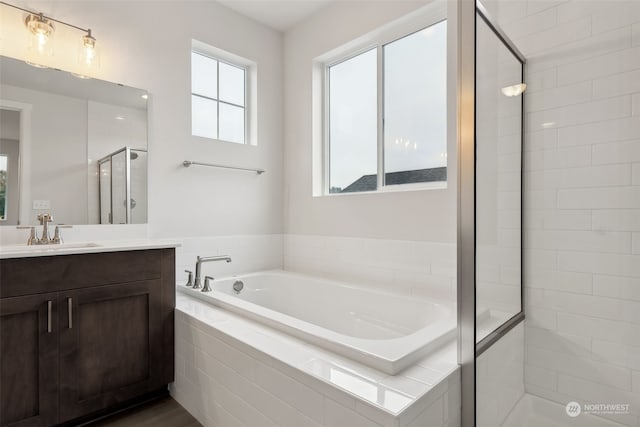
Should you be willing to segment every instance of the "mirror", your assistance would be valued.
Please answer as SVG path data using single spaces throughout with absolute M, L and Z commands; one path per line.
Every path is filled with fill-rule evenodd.
M 12 226 L 37 224 L 37 214 L 50 212 L 57 224 L 139 224 L 147 222 L 147 91 L 96 79 L 85 78 L 55 69 L 34 67 L 22 61 L 0 56 L 0 225 Z

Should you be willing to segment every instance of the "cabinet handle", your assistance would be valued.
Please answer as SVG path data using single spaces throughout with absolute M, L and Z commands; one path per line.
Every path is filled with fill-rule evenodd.
M 67 300 L 68 310 L 68 328 L 71 329 L 72 329 L 73 325 L 73 311 L 72 304 L 73 306 L 72 298 L 68 298 Z
M 50 333 L 52 332 L 52 301 L 47 301 L 47 332 Z

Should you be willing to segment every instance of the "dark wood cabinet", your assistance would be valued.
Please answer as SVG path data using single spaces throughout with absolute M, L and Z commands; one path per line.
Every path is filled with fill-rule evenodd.
M 2 367 L 0 374 L 0 426 L 51 426 L 97 414 L 163 388 L 173 380 L 173 324 L 175 265 L 173 249 L 0 260 L 0 359 Z M 29 272 L 56 272 L 61 280 L 56 280 L 48 275 L 29 276 Z M 57 291 L 21 296 L 28 289 L 39 291 L 48 289 Z
M 0 425 L 15 427 L 48 426 L 55 424 L 58 417 L 58 340 L 56 310 L 57 304 L 57 294 L 46 294 L 0 299 Z

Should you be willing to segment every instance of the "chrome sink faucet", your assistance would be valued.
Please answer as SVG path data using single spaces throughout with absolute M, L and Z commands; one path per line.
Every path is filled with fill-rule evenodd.
M 38 220 L 43 227 L 42 231 L 42 235 L 39 240 L 39 244 L 48 244 L 52 241 L 49 236 L 48 223 L 53 221 L 53 216 L 49 213 L 45 213 L 43 214 L 39 214 L 37 217 Z
M 202 264 L 207 262 L 222 261 L 226 261 L 228 264 L 232 261 L 230 257 L 226 255 L 218 256 L 202 257 L 198 256 L 197 259 L 195 273 L 195 280 L 193 285 L 193 289 L 199 289 L 202 287 L 201 278 L 201 268 Z
M 36 235 L 36 228 L 33 226 L 18 226 L 17 229 L 30 229 L 30 234 L 26 245 L 38 245 L 59 244 L 63 243 L 62 235 L 60 230 L 63 228 L 72 228 L 72 225 L 56 225 L 53 239 L 49 237 L 48 223 L 53 221 L 53 218 L 51 214 L 48 213 L 44 214 L 38 214 L 37 219 L 43 227 L 42 231 L 42 235 L 39 239 Z

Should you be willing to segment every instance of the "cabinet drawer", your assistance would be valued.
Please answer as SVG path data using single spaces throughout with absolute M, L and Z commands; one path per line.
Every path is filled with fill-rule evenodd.
M 84 288 L 89 287 L 146 280 L 158 279 L 162 277 L 162 266 L 163 254 L 171 249 L 116 252 L 49 256 L 9 259 L 0 260 L 0 298 Z

